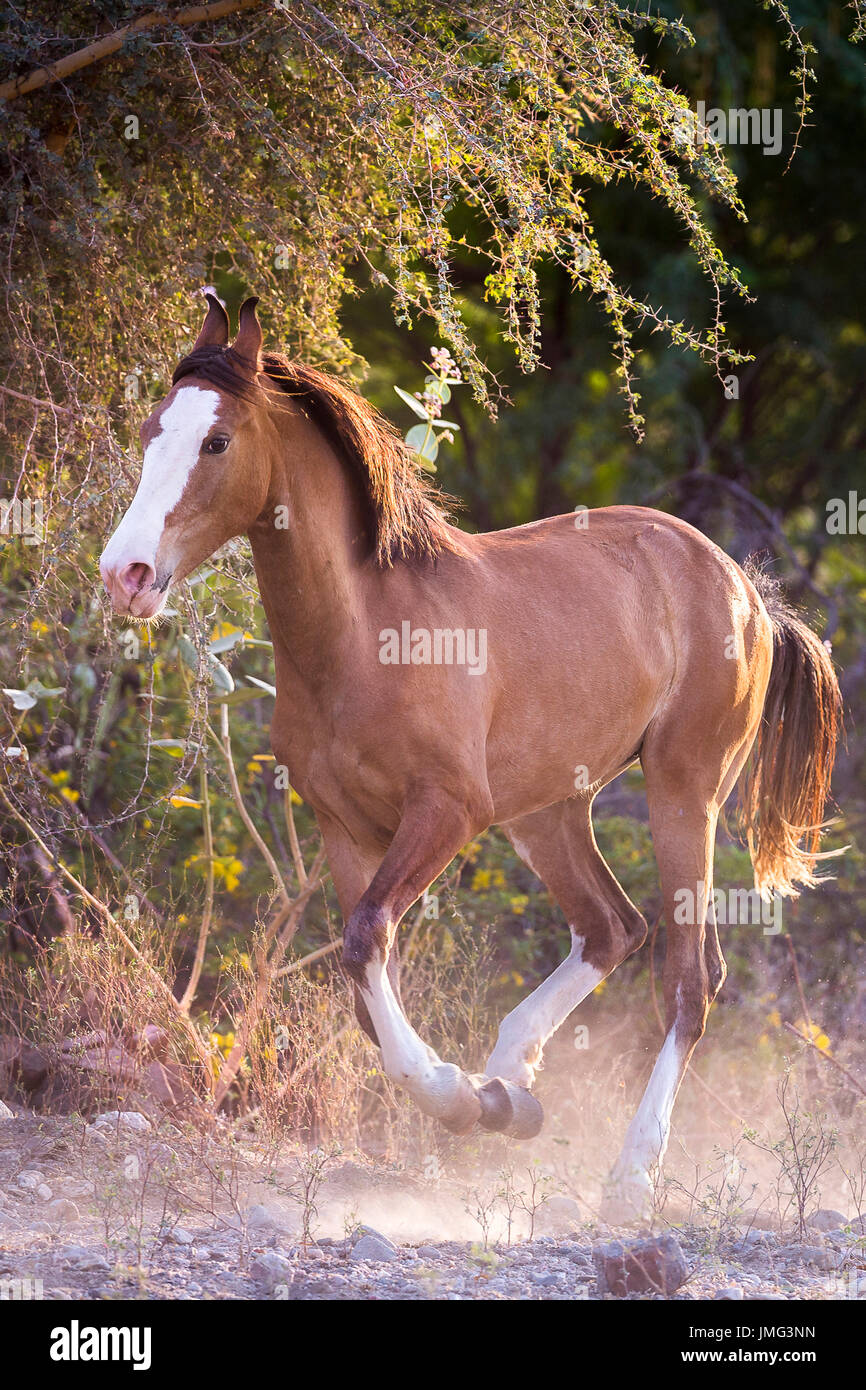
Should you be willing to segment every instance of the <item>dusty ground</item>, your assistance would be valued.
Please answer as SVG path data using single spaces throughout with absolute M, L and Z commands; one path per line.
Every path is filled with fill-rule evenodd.
M 614 1230 L 586 1218 L 574 1200 L 562 1194 L 537 1208 L 531 1233 L 525 1212 L 516 1216 L 510 1245 L 502 1231 L 492 1233 L 487 1249 L 461 1192 L 444 1184 L 435 1189 L 371 1163 L 335 1157 L 317 1176 L 316 1164 L 286 1165 L 253 1150 L 231 1152 L 163 1125 L 155 1132 L 144 1118 L 83 1120 L 45 1118 L 16 1108 L 0 1121 L 0 1297 L 42 1297 L 46 1299 L 394 1299 L 589 1300 L 612 1296 L 599 1278 L 600 1251 L 614 1239 L 633 1240 L 649 1231 Z M 656 1232 L 674 1236 L 684 1258 L 685 1279 L 670 1296 L 678 1299 L 811 1300 L 866 1298 L 866 1233 L 862 1219 L 845 1222 L 846 1212 L 820 1212 L 802 1241 L 792 1230 L 770 1230 L 745 1216 L 718 1226 L 680 1225 L 667 1214 Z M 664 1296 L 651 1290 L 629 1294 L 640 1298 Z M 466 1238 L 442 1239 L 451 1230 Z

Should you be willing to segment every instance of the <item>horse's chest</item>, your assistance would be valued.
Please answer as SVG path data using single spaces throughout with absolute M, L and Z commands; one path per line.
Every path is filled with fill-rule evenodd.
M 278 767 L 285 768 L 291 785 L 308 804 L 331 815 L 358 833 L 392 834 L 399 820 L 399 814 L 394 802 L 394 786 L 375 758 L 365 755 L 358 740 L 341 731 L 331 721 L 326 728 L 316 721 L 278 717 L 276 710 L 271 732 L 271 743 Z

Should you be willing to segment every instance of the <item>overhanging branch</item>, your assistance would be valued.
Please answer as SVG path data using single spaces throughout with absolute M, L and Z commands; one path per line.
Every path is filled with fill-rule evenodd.
M 0 100 L 10 100 L 36 90 L 52 82 L 60 80 L 117 52 L 130 37 L 147 29 L 171 25 L 183 27 L 210 20 L 217 20 L 231 13 L 259 7 L 263 0 L 214 0 L 214 3 L 188 6 L 173 14 L 150 12 L 52 64 L 35 69 L 29 73 L 0 84 Z

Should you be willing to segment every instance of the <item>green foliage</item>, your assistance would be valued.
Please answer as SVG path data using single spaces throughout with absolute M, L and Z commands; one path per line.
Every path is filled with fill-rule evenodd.
M 357 380 L 383 410 L 413 413 L 406 440 L 467 508 L 461 524 L 488 529 L 574 508 L 627 501 L 666 506 L 699 525 L 737 556 L 769 549 L 845 667 L 846 695 L 861 712 L 866 580 L 862 535 L 827 535 L 826 501 L 861 485 L 866 422 L 866 326 L 861 178 L 866 79 L 847 37 L 862 38 L 863 11 L 832 3 L 706 5 L 693 0 L 638 15 L 612 3 L 477 4 L 467 11 L 410 0 L 322 0 L 321 4 L 247 10 L 214 24 L 143 31 L 112 57 L 6 104 L 0 249 L 6 284 L 0 331 L 3 493 L 43 503 L 44 535 L 0 538 L 2 783 L 30 830 L 1 810 L 0 916 L 19 951 L 56 929 L 53 881 L 34 853 L 33 831 L 118 912 L 131 892 L 150 894 L 175 938 L 179 969 L 189 966 L 211 867 L 216 905 L 203 994 L 217 1003 L 225 974 L 246 969 L 251 927 L 266 914 L 274 882 L 242 822 L 211 730 L 226 706 L 243 799 L 288 880 L 295 868 L 267 738 L 274 676 L 245 541 L 234 543 L 180 593 L 161 628 L 120 630 L 100 601 L 96 557 L 136 486 L 139 429 L 201 319 L 195 291 L 212 282 L 233 308 L 248 289 L 261 294 L 270 340 Z M 560 960 L 569 938 L 561 915 L 500 835 L 471 846 L 435 932 L 440 951 L 496 923 L 496 1008 L 509 1007 Z M 790 909 L 807 944 L 807 979 L 840 982 L 832 1007 L 848 1007 L 851 975 L 863 957 L 863 744 L 856 723 L 835 786 L 848 820 L 834 834 L 856 846 L 838 865 L 840 892 L 822 891 Z M 12 74 L 55 59 L 149 6 L 36 3 L 3 19 L 0 52 Z M 788 124 L 784 157 L 681 139 L 694 103 L 783 108 Z M 642 805 L 603 805 L 597 838 L 626 890 L 652 920 L 658 904 L 654 862 Z M 769 959 L 767 940 L 737 930 L 726 943 L 734 989 L 751 987 Z M 340 928 L 329 888 L 310 904 L 297 951 L 318 947 Z M 723 840 L 716 868 L 721 886 L 749 883 L 744 853 Z M 316 840 L 310 808 L 294 805 L 302 849 Z M 726 400 L 718 378 L 738 374 L 739 399 Z M 70 889 L 73 912 L 95 929 L 88 907 Z

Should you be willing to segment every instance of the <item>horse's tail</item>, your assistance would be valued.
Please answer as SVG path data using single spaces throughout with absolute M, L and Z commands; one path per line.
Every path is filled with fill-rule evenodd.
M 773 624 L 773 662 L 761 723 L 754 748 L 741 785 L 739 820 L 753 860 L 756 888 L 764 895 L 798 896 L 799 886 L 812 886 L 819 880 L 814 871 L 816 861 L 842 851 L 818 852 L 841 718 L 842 706 L 840 687 L 826 646 L 781 599 L 769 577 L 751 570 L 749 576 L 761 595 Z

